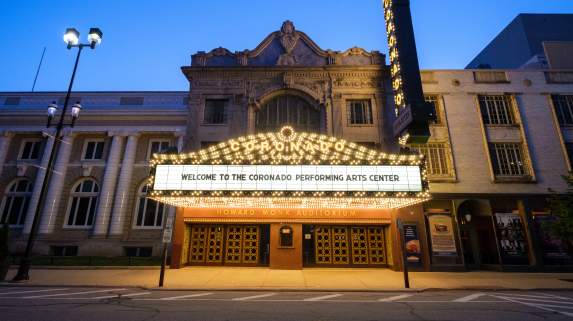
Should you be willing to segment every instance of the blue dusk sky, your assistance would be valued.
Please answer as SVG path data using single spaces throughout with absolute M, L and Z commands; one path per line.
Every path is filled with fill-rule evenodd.
M 99 26 L 104 34 L 102 45 L 95 50 L 86 49 L 82 54 L 74 90 L 97 91 L 142 90 L 188 90 L 188 84 L 180 70 L 181 66 L 190 64 L 190 55 L 201 50 L 207 51 L 220 46 L 232 51 L 252 49 L 270 33 L 279 29 L 284 20 L 292 20 L 298 30 L 305 32 L 323 49 L 343 50 L 355 46 L 386 53 L 387 49 L 381 5 L 381 0 L 211 0 L 207 1 L 187 0 L 102 0 L 94 1 L 74 0 L 0 0 L 0 91 L 30 91 L 43 48 L 47 48 L 35 91 L 66 91 L 76 51 L 66 49 L 61 36 L 67 27 L 76 27 L 84 41 L 90 27 Z M 411 0 L 415 31 L 421 67 L 425 69 L 461 69 L 519 13 L 573 13 L 573 0 Z

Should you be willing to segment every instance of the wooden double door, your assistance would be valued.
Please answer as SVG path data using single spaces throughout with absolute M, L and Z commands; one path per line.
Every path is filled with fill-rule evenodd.
M 386 240 L 383 226 L 315 226 L 313 238 L 314 240 L 314 264 L 322 266 L 341 266 L 346 265 L 369 266 L 379 266 L 387 264 L 386 245 Z
M 261 251 L 262 227 L 258 225 L 201 225 L 191 224 L 189 236 L 189 258 L 188 263 L 192 265 L 261 265 Z

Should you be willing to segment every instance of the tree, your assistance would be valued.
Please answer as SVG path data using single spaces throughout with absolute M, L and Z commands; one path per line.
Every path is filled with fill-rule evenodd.
M 547 223 L 547 227 L 554 236 L 562 240 L 568 244 L 570 248 L 573 248 L 573 172 L 571 172 L 567 175 L 562 176 L 566 182 L 568 187 L 565 193 L 559 193 L 553 192 L 548 201 L 551 213 L 556 219 Z

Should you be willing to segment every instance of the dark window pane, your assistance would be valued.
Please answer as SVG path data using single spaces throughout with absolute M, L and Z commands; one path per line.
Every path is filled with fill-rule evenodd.
M 86 180 L 82 182 L 82 187 L 81 191 L 84 192 L 92 192 L 93 185 L 93 181 L 89 180 Z
M 223 124 L 227 122 L 227 108 L 228 100 L 224 99 L 207 99 L 205 103 L 204 116 L 204 122 L 208 124 Z
M 103 158 L 104 142 L 98 142 L 96 145 L 95 156 L 94 154 L 94 159 L 101 159 Z
M 95 142 L 89 142 L 87 145 L 86 150 L 84 155 L 84 159 L 93 159 L 93 157 L 95 146 Z
M 40 142 L 34 142 L 32 145 L 32 149 L 30 159 L 38 159 L 39 157 L 40 149 L 41 145 Z
M 155 226 L 159 227 L 162 226 L 162 222 L 164 209 L 164 204 L 160 203 L 158 203 L 158 207 L 157 214 L 156 222 Z
M 20 215 L 22 208 L 24 200 L 23 197 L 10 197 L 12 198 L 11 211 L 10 209 L 9 219 L 8 221 L 10 225 L 17 225 L 19 221 Z
M 72 200 L 72 204 L 70 208 L 70 211 L 68 220 L 67 225 L 73 225 L 75 217 L 75 215 L 78 199 L 79 198 L 75 197 Z
M 79 200 L 75 223 L 74 225 L 78 225 L 81 226 L 86 225 L 90 202 L 90 197 L 80 197 Z
M 137 226 L 142 226 L 143 219 L 145 212 L 146 198 L 142 197 L 140 197 L 139 202 L 138 214 L 137 219 Z
M 90 209 L 89 212 L 87 225 L 92 225 L 95 215 L 97 203 L 97 197 L 91 197 Z
M 20 219 L 18 223 L 19 225 L 23 225 L 25 221 L 26 215 L 28 208 L 30 197 L 23 197 L 23 203 L 20 216 Z
M 22 159 L 29 159 L 30 157 L 31 152 L 32 148 L 32 142 L 26 142 L 22 151 L 21 158 Z
M 157 206 L 157 202 L 152 200 L 148 200 L 147 205 L 146 211 L 145 213 L 144 226 L 154 226 L 156 210 Z

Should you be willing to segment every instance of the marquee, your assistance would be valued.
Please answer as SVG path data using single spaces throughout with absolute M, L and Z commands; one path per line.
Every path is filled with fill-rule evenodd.
M 258 134 L 233 139 L 199 151 L 185 154 L 155 154 L 151 161 L 152 173 L 149 178 L 149 197 L 158 201 L 177 206 L 203 208 L 364 208 L 398 208 L 426 201 L 430 198 L 423 156 L 416 154 L 405 154 L 401 155 L 382 153 L 338 138 L 312 133 L 297 133 L 290 127 L 285 127 L 277 133 Z

